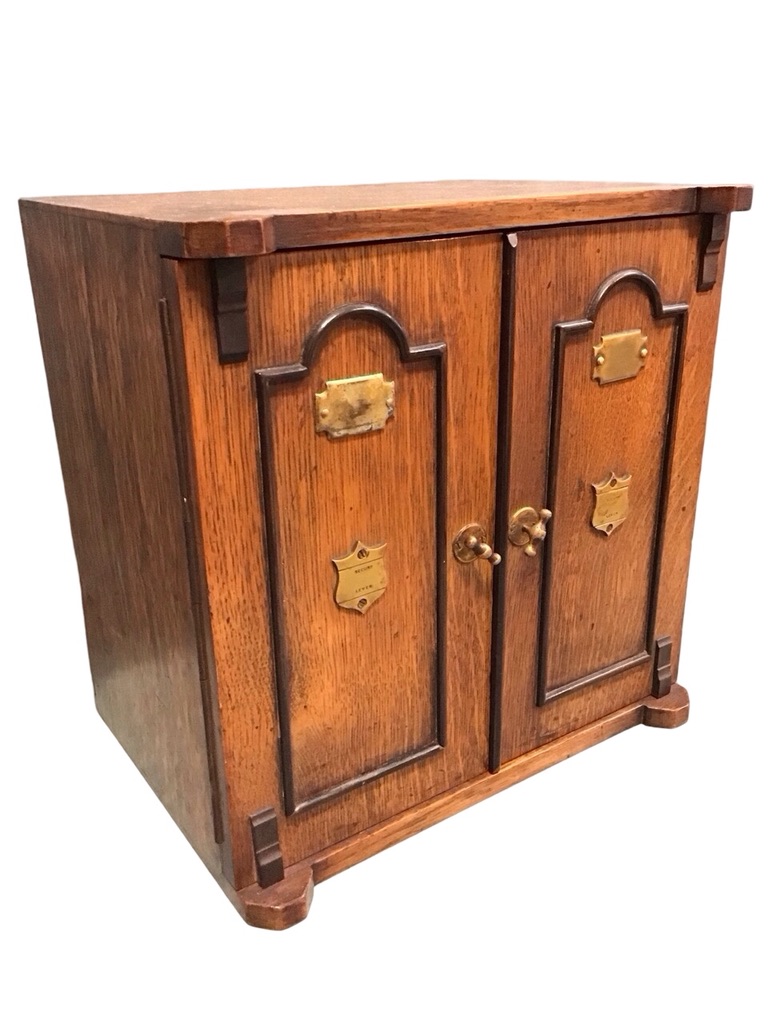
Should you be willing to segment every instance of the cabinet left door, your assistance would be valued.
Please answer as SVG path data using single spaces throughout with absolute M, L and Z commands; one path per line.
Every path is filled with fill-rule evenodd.
M 286 252 L 249 258 L 242 266 L 246 297 L 241 314 L 248 340 L 246 359 L 225 364 L 219 359 L 210 265 L 204 261 L 168 261 L 187 400 L 187 436 L 210 625 L 211 656 L 236 887 L 255 881 L 248 816 L 265 808 L 274 810 L 284 863 L 293 864 L 487 770 L 492 565 L 485 558 L 461 563 L 452 554 L 453 539 L 466 526 L 493 538 L 500 296 L 501 241 L 495 235 Z

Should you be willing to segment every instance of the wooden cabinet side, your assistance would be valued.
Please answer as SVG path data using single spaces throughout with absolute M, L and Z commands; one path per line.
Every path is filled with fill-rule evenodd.
M 722 236 L 713 257 L 707 261 L 712 280 L 705 288 L 695 286 L 701 283 L 701 268 L 705 263 L 707 251 L 707 223 L 698 218 L 691 218 L 696 230 L 702 227 L 700 243 L 690 270 L 691 287 L 689 292 L 685 345 L 678 402 L 673 419 L 668 497 L 662 530 L 663 534 L 656 625 L 656 635 L 672 637 L 670 679 L 677 681 L 688 577 L 711 384 L 727 246 L 728 220 L 722 225 Z
M 162 296 L 160 265 L 152 232 L 129 225 L 82 218 L 22 203 L 20 210 L 79 576 L 97 710 L 213 874 L 221 876 L 221 855 L 215 831 L 198 658 L 171 403 L 159 303 Z

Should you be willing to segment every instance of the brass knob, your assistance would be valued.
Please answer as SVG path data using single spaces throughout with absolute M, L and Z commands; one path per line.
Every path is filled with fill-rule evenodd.
M 453 541 L 453 555 L 460 562 L 467 563 L 479 558 L 487 560 L 494 566 L 501 562 L 501 555 L 493 551 L 492 547 L 487 542 L 486 531 L 478 524 L 470 524 L 462 529 Z
M 522 547 L 525 554 L 529 556 L 535 556 L 537 551 L 536 545 L 546 537 L 546 523 L 552 517 L 552 512 L 545 508 L 537 512 L 533 507 L 526 506 L 519 509 L 512 515 L 509 528 L 509 540 L 514 546 Z

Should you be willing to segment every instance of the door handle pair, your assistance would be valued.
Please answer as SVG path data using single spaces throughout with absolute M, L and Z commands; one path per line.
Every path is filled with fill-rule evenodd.
M 514 547 L 522 547 L 525 555 L 536 556 L 538 545 L 546 538 L 546 524 L 552 517 L 551 511 L 547 509 L 537 510 L 530 506 L 524 506 L 515 511 L 511 518 L 508 533 L 508 540 Z M 481 525 L 474 523 L 466 526 L 455 536 L 453 543 L 454 558 L 466 564 L 479 558 L 488 560 L 491 565 L 497 565 L 501 560 L 501 555 L 493 550 L 487 542 L 487 533 Z

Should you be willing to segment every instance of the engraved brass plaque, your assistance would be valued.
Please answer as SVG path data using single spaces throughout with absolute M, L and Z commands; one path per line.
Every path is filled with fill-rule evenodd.
M 592 378 L 598 381 L 601 385 L 612 382 L 634 378 L 644 366 L 648 356 L 647 338 L 639 328 L 620 332 L 602 335 L 598 344 L 593 346 L 594 356 Z
M 387 420 L 394 412 L 394 381 L 385 381 L 382 373 L 370 375 L 327 381 L 326 390 L 315 395 L 315 423 L 318 434 L 324 432 L 333 438 L 359 434 L 383 429 Z
M 335 601 L 340 607 L 355 610 L 362 614 L 367 613 L 371 607 L 385 592 L 388 582 L 383 555 L 387 543 L 376 546 L 364 545 L 358 540 L 349 554 L 339 559 L 332 559 L 338 573 L 335 594 Z
M 592 484 L 595 494 L 595 505 L 592 517 L 592 526 L 597 530 L 609 535 L 622 523 L 626 520 L 629 511 L 628 490 L 633 475 L 629 474 L 619 477 L 612 471 L 608 478 L 597 484 Z

